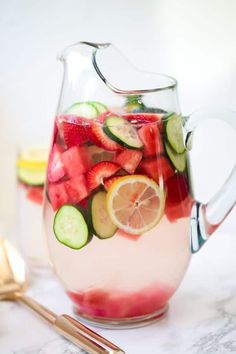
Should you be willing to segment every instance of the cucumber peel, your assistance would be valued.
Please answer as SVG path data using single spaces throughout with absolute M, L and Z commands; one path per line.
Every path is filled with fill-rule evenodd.
M 116 225 L 112 222 L 107 211 L 106 198 L 107 193 L 104 191 L 99 191 L 92 196 L 89 204 L 91 224 L 92 224 L 93 231 L 96 236 L 101 239 L 106 239 L 112 237 L 115 233 L 117 229 Z
M 99 115 L 100 114 L 108 111 L 108 107 L 105 105 L 97 101 L 88 101 L 87 103 L 94 106 L 97 110 Z
M 141 140 L 135 127 L 125 119 L 121 117 L 117 116 L 109 116 L 106 120 L 104 124 L 104 128 L 103 129 L 106 135 L 108 136 L 113 140 L 117 142 L 121 145 L 128 148 L 133 149 L 140 149 L 144 146 Z
M 86 222 L 83 214 L 81 210 L 76 207 L 72 205 L 62 205 L 58 210 L 54 218 L 53 230 L 56 237 L 59 242 L 70 248 L 75 249 L 80 249 L 86 245 L 91 239 L 91 237 L 88 226 Z
M 92 119 L 96 118 L 99 114 L 99 112 L 96 107 L 92 103 L 86 102 L 78 102 L 74 104 L 66 111 L 67 112 L 65 113 L 72 114 L 90 119 Z
M 164 117 L 165 123 L 165 132 L 167 140 L 170 145 L 174 150 L 176 152 L 179 154 L 183 153 L 185 151 L 185 147 L 183 139 L 182 124 L 182 120 L 181 116 L 174 113 L 168 115 Z
M 184 151 L 183 153 L 179 154 L 172 148 L 168 142 L 165 142 L 165 149 L 168 156 L 172 164 L 178 171 L 182 173 L 185 171 L 186 167 L 186 152 Z

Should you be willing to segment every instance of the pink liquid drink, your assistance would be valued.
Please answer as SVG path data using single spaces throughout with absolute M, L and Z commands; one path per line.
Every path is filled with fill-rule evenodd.
M 54 133 L 47 174 L 46 191 L 47 195 L 44 212 L 48 246 L 54 268 L 75 306 L 76 313 L 91 321 L 102 324 L 124 325 L 144 323 L 162 316 L 166 310 L 168 301 L 178 287 L 189 263 L 191 250 L 188 243 L 189 233 L 189 219 L 192 205 L 186 169 L 186 156 L 180 125 L 180 116 L 174 113 L 130 113 L 105 106 L 99 102 L 84 102 L 73 105 L 66 114 L 57 115 L 55 122 Z M 96 111 L 96 117 L 91 118 L 88 113 L 92 106 Z
M 33 146 L 35 147 L 29 147 L 19 152 L 16 163 L 17 183 L 17 242 L 29 266 L 34 270 L 42 269 L 48 265 L 48 261 L 46 245 L 43 236 L 43 221 L 42 223 L 44 186 L 46 177 L 46 170 L 48 154 L 48 149 L 45 147 Z
M 64 67 L 64 73 L 55 122 L 53 139 L 48 164 L 44 213 L 48 248 L 53 266 L 74 306 L 77 314 L 98 325 L 124 327 L 138 326 L 162 317 L 166 313 L 168 301 L 179 286 L 188 266 L 191 254 L 198 251 L 223 221 L 235 204 L 236 196 L 235 191 L 236 167 L 218 193 L 206 204 L 193 200 L 190 193 L 192 169 L 186 152 L 192 148 L 194 132 L 199 123 L 206 119 L 221 119 L 235 127 L 235 114 L 231 112 L 197 112 L 188 117 L 181 117 L 177 91 L 177 80 L 166 75 L 144 72 L 133 67 L 111 43 L 98 43 L 80 42 L 66 48 L 59 57 Z

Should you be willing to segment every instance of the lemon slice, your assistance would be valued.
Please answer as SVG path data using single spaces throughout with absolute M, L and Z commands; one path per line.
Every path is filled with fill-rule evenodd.
M 23 150 L 18 158 L 16 163 L 17 169 L 17 177 L 23 182 L 29 185 L 33 185 L 35 186 L 39 185 L 43 185 L 45 181 L 47 163 L 48 155 L 48 149 L 45 147 L 30 147 L 29 149 Z
M 48 156 L 48 148 L 38 146 L 40 147 L 31 147 L 22 151 L 17 161 L 17 167 L 40 168 L 46 168 Z
M 151 179 L 143 175 L 132 175 L 128 176 L 124 176 L 120 178 L 112 184 L 108 191 L 107 198 L 107 209 L 111 219 L 116 226 L 127 232 L 134 234 L 141 234 L 153 228 L 160 220 L 163 214 L 165 203 L 165 196 L 164 189 Z

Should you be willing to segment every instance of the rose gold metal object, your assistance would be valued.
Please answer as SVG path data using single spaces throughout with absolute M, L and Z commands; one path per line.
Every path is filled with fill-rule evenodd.
M 104 338 L 73 318 L 65 314 L 61 315 L 57 315 L 34 300 L 24 294 L 27 284 L 26 269 L 24 261 L 14 247 L 6 240 L 0 237 L 0 300 L 11 300 L 20 302 L 30 308 L 37 313 L 46 321 L 54 327 L 58 333 L 89 353 L 94 354 L 121 354 L 125 352 L 114 344 Z

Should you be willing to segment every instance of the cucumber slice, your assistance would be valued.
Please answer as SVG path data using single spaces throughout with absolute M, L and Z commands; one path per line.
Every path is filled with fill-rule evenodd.
M 54 219 L 53 230 L 56 237 L 59 242 L 73 249 L 79 249 L 85 246 L 91 239 L 89 231 L 88 226 L 81 211 L 77 208 L 71 205 L 64 205 L 59 208 L 56 214 Z
M 44 185 L 46 177 L 46 169 L 44 168 L 39 168 L 37 169 L 29 167 L 30 168 L 22 167 L 18 167 L 17 170 L 17 176 L 20 181 L 28 185 L 35 186 L 40 186 Z
M 144 146 L 138 135 L 138 133 L 134 126 L 125 119 L 121 117 L 117 116 L 109 116 L 106 120 L 103 128 L 105 133 L 113 140 L 117 142 L 121 145 L 132 149 L 140 149 Z
M 93 195 L 90 205 L 90 210 L 91 220 L 94 232 L 94 233 L 98 238 L 102 239 L 106 239 L 112 237 L 115 233 L 117 229 L 116 225 L 112 222 L 107 211 L 106 201 L 106 197 L 107 193 L 103 191 L 101 191 Z
M 130 113 L 143 112 L 145 110 L 145 106 L 142 101 L 141 98 L 143 96 L 137 95 L 133 96 L 128 96 L 124 107 L 126 112 Z
M 88 102 L 78 102 L 74 104 L 65 112 L 71 114 L 72 114 L 90 119 L 92 119 L 96 118 L 99 114 L 99 112 L 96 107 L 92 104 Z
M 183 173 L 185 171 L 186 167 L 186 152 L 184 152 L 180 154 L 176 153 L 172 147 L 167 143 L 169 142 L 165 142 L 165 149 L 168 156 L 172 164 L 178 171 Z
M 91 104 L 92 105 L 97 109 L 99 115 L 100 114 L 108 111 L 108 107 L 101 103 L 97 101 L 88 101 L 87 103 Z
M 180 154 L 184 152 L 185 148 L 183 139 L 182 126 L 182 117 L 174 113 L 170 115 L 165 117 L 166 121 L 165 130 L 167 139 L 172 148 L 178 153 Z

